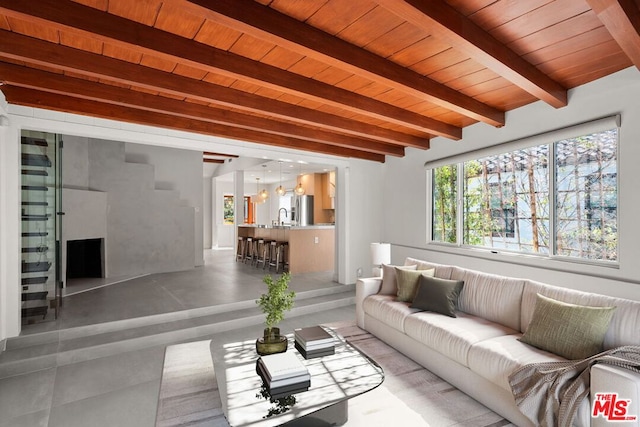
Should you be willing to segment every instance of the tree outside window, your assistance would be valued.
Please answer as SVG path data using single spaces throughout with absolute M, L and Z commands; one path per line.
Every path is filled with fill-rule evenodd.
M 618 130 L 614 129 L 592 134 L 469 161 L 463 164 L 463 193 L 459 212 L 457 191 L 458 165 L 443 166 L 432 171 L 432 202 L 432 241 L 458 244 L 456 229 L 458 215 L 462 215 L 463 232 L 461 244 L 545 255 L 550 255 L 552 250 L 551 241 L 555 239 L 554 255 L 594 260 L 617 261 L 618 236 L 617 227 L 617 152 Z M 555 181 L 551 183 L 550 162 L 555 162 Z M 550 207 L 555 202 L 553 219 Z M 550 160 L 549 152 L 554 154 Z
M 224 225 L 234 225 L 234 195 L 225 195 L 223 203 L 224 216 Z

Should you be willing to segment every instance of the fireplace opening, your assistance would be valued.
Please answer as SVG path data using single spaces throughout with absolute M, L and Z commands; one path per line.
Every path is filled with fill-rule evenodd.
M 73 240 L 67 242 L 67 279 L 78 278 L 99 278 L 103 277 L 103 239 L 95 239 Z

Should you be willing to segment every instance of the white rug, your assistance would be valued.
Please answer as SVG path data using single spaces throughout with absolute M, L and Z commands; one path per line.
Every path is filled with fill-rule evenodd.
M 506 427 L 512 424 L 387 345 L 350 322 L 341 322 L 328 325 L 380 365 L 385 372 L 385 381 L 381 386 L 349 401 L 349 419 L 345 426 L 350 427 L 396 426 L 427 427 Z M 190 426 L 195 427 L 206 426 L 225 427 L 229 425 L 223 415 L 211 355 L 210 346 L 217 344 L 208 340 L 169 346 L 166 350 L 156 421 L 156 427 Z

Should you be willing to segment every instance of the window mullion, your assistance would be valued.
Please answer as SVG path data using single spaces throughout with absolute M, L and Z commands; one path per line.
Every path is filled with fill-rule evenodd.
M 549 256 L 554 257 L 557 253 L 556 249 L 557 245 L 556 226 L 556 210 L 557 202 L 556 179 L 556 164 L 557 158 L 556 151 L 556 144 L 549 144 L 548 152 L 551 157 L 548 162 L 549 171 L 548 172 L 549 204 Z
M 457 205 L 456 226 L 457 233 L 456 238 L 456 242 L 458 246 L 462 246 L 464 243 L 464 205 L 463 201 L 465 196 L 464 191 L 464 163 L 457 163 L 457 196 L 456 201 Z

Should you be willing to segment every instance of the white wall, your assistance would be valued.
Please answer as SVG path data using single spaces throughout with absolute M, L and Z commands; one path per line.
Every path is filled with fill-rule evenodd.
M 386 174 L 384 165 L 366 161 L 352 160 L 348 168 L 338 168 L 336 179 L 337 190 L 336 211 L 336 230 L 338 237 L 338 259 L 343 260 L 339 265 L 339 275 L 341 283 L 354 283 L 358 276 L 358 270 L 362 269 L 362 277 L 370 277 L 372 268 L 370 252 L 370 243 L 383 241 L 383 216 L 385 201 L 382 189 Z
M 213 247 L 214 233 L 213 229 L 214 219 L 214 208 L 213 204 L 214 202 L 213 198 L 214 194 L 213 185 L 213 179 L 208 176 L 203 177 L 202 194 L 202 199 L 203 207 L 202 211 L 203 221 L 203 249 L 209 249 Z
M 506 114 L 506 126 L 500 129 L 484 124 L 477 124 L 464 129 L 462 141 L 453 141 L 441 138 L 432 139 L 431 150 L 423 151 L 408 148 L 404 159 L 388 158 L 383 186 L 384 196 L 384 239 L 392 243 L 392 262 L 399 263 L 408 255 L 438 262 L 463 266 L 489 272 L 533 279 L 562 286 L 640 300 L 640 228 L 637 224 L 640 201 L 636 191 L 640 186 L 640 175 L 637 164 L 640 157 L 640 91 L 640 72 L 635 68 L 629 68 L 613 75 L 569 91 L 569 106 L 556 110 L 541 101 Z M 455 154 L 497 144 L 604 117 L 621 113 L 619 160 L 619 268 L 577 264 L 555 260 L 522 257 L 460 249 L 446 250 L 434 245 L 427 245 L 426 202 L 427 196 L 425 162 Z
M 214 212 L 213 216 L 214 230 L 214 247 L 235 247 L 235 225 L 224 225 L 224 195 L 234 195 L 234 182 L 223 182 L 215 179 L 213 198 L 213 206 Z
M 195 256 L 194 265 L 199 266 L 204 264 L 202 248 L 204 235 L 203 228 L 202 168 L 202 153 L 198 151 L 176 150 L 172 148 L 159 147 L 137 144 L 125 144 L 125 159 L 129 162 L 154 165 L 155 189 L 160 190 L 174 190 L 179 192 L 180 197 L 186 205 L 194 208 L 195 212 L 194 235 L 194 250 Z M 186 164 L 193 165 L 188 169 L 184 168 Z
M 8 337 L 16 336 L 20 331 L 20 231 L 21 227 L 20 218 L 20 156 L 19 133 L 13 125 L 13 121 L 8 112 L 8 106 L 3 95 L 0 91 L 0 343 Z

